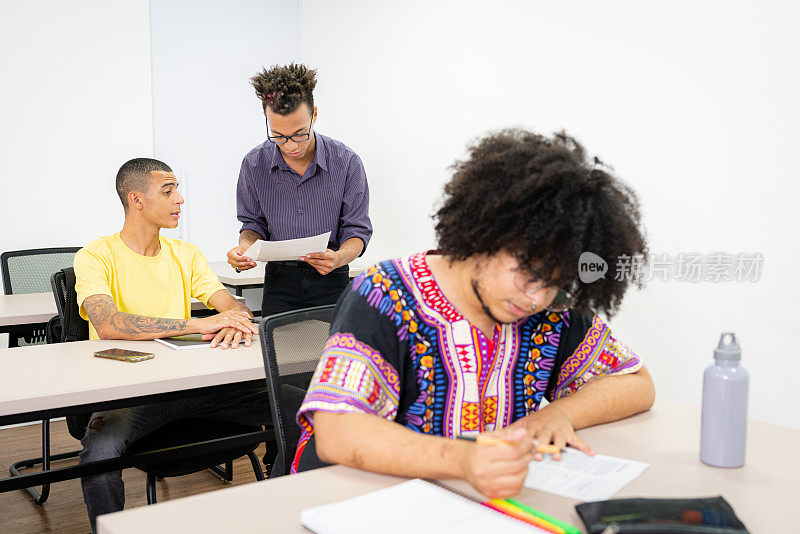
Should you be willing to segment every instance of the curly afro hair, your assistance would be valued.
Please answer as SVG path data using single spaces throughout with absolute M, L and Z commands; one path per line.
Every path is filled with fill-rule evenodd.
M 629 284 L 643 285 L 638 277 L 614 277 L 613 270 L 620 258 L 647 257 L 647 244 L 640 218 L 639 202 L 633 190 L 613 177 L 609 168 L 596 158 L 589 162 L 582 145 L 563 131 L 550 138 L 528 131 L 510 128 L 479 139 L 468 148 L 468 158 L 453 165 L 454 176 L 445 186 L 443 202 L 434 217 L 439 251 L 453 261 L 481 255 L 493 255 L 502 250 L 512 254 L 533 278 L 570 291 L 575 298 L 579 309 L 588 312 L 603 312 L 610 317 L 616 313 Z M 591 283 L 581 283 L 579 276 L 579 257 L 585 250 L 597 254 L 609 264 L 609 271 L 605 277 Z
M 261 101 L 264 112 L 268 108 L 273 112 L 283 116 L 292 113 L 304 102 L 308 105 L 309 110 L 313 113 L 314 105 L 313 93 L 316 83 L 316 70 L 312 70 L 301 64 L 292 63 L 285 66 L 274 65 L 268 70 L 264 69 L 250 79 L 251 84 L 255 89 L 256 94 Z

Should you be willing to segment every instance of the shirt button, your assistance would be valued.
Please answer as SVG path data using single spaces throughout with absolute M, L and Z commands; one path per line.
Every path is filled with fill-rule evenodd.
M 302 211 L 301 209 L 299 212 L 300 215 L 303 215 L 304 213 L 303 209 Z

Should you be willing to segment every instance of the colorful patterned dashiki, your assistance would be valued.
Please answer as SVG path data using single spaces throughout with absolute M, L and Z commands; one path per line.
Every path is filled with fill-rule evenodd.
M 360 274 L 340 299 L 331 326 L 331 333 L 297 416 L 302 432 L 291 471 L 296 473 L 309 440 L 313 438 L 313 411 L 369 413 L 397 422 L 417 432 L 448 437 L 469 436 L 504 427 L 536 410 L 544 396 L 550 401 L 569 395 L 597 377 L 637 372 L 642 366 L 640 359 L 614 336 L 601 317 L 587 318 L 573 310 L 561 313 L 542 312 L 511 324 L 496 325 L 492 340 L 461 316 L 440 290 L 428 266 L 424 251 L 413 255 L 376 264 Z

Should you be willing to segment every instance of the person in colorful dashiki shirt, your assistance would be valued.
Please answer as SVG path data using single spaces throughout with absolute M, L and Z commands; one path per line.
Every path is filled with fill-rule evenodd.
M 611 317 L 634 278 L 610 276 L 591 281 L 579 267 L 580 254 L 589 250 L 615 266 L 618 259 L 646 254 L 637 198 L 631 189 L 615 179 L 599 159 L 590 164 L 580 144 L 563 132 L 551 138 L 520 130 L 505 130 L 474 143 L 466 160 L 457 163 L 436 218 L 438 249 L 375 264 L 358 276 L 338 301 L 329 338 L 297 417 L 303 430 L 292 467 L 293 473 L 333 462 L 401 476 L 465 479 L 487 496 L 503 498 L 520 492 L 531 457 L 540 460 L 542 454 L 532 452 L 534 442 L 568 445 L 592 455 L 591 448 L 576 435 L 575 429 L 619 419 L 650 408 L 654 399 L 654 383 L 639 357 L 616 337 L 596 311 Z M 485 433 L 499 436 L 511 444 L 498 446 L 453 439 Z

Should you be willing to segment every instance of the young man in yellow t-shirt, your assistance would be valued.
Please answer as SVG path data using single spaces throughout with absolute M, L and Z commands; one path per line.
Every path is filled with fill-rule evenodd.
M 252 313 L 222 286 L 198 247 L 182 241 L 162 237 L 159 230 L 177 226 L 183 200 L 175 176 L 167 165 L 154 159 L 140 158 L 126 162 L 117 173 L 116 188 L 125 210 L 124 225 L 119 233 L 96 240 L 79 251 L 75 258 L 76 289 L 81 316 L 90 322 L 90 338 L 144 340 L 199 332 L 215 347 L 236 348 L 242 343 L 249 346 L 258 328 L 251 321 Z M 169 422 L 186 417 L 212 417 L 258 425 L 266 423 L 268 410 L 265 389 L 241 391 L 93 413 L 82 442 L 81 463 L 117 457 L 124 453 L 129 444 Z M 124 489 L 120 471 L 81 478 L 84 496 L 93 532 L 98 515 L 120 510 L 124 507 Z M 209 317 L 193 319 L 190 315 L 190 304 L 193 297 L 219 312 Z

